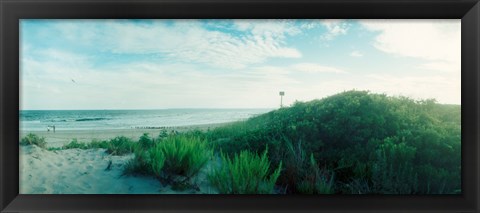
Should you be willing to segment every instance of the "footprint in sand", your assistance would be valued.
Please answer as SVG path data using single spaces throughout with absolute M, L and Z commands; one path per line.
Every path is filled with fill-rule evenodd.
M 93 167 L 92 165 L 88 165 L 87 167 L 86 165 L 86 169 L 90 170 L 94 168 Z
M 62 165 L 64 164 L 60 163 L 55 164 L 59 167 L 64 166 Z

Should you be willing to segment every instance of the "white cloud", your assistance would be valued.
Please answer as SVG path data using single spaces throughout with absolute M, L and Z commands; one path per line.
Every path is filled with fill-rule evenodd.
M 321 39 L 326 40 L 332 40 L 336 37 L 341 35 L 345 35 L 348 31 L 350 27 L 349 23 L 344 20 L 334 19 L 330 19 L 326 20 L 322 20 L 321 23 L 326 29 L 327 31 L 323 36 L 322 34 Z
M 459 72 L 460 67 L 459 66 L 457 63 L 455 63 L 444 61 L 434 61 L 430 62 L 424 63 L 419 66 L 420 69 L 433 70 L 437 71 L 450 72 Z
M 350 54 L 350 56 L 355 57 L 363 57 L 363 53 L 359 52 L 361 51 L 354 50 L 356 51 L 352 51 Z
M 379 34 L 373 43 L 374 47 L 384 52 L 403 57 L 411 57 L 426 60 L 423 67 L 429 69 L 435 68 L 442 71 L 447 69 L 454 72 L 460 72 L 461 50 L 461 30 L 460 20 L 361 20 L 360 22 L 367 30 L 378 32 Z
M 368 75 L 364 85 L 359 84 L 357 88 L 362 89 L 367 89 L 373 92 L 380 93 L 385 93 L 389 95 L 400 95 L 418 99 L 429 99 L 434 98 L 441 103 L 449 103 L 460 104 L 461 100 L 461 97 L 459 92 L 461 88 L 460 81 L 460 73 L 447 76 L 443 75 L 429 76 L 415 76 L 409 77 L 394 75 L 390 75 L 386 74 L 382 75 L 374 74 Z
M 234 24 L 238 30 L 244 31 L 248 31 L 252 34 L 256 36 L 261 36 L 277 38 L 283 38 L 287 35 L 295 35 L 301 32 L 294 24 L 293 20 L 255 20 L 241 19 L 239 20 L 234 20 Z
M 298 63 L 300 64 L 295 64 L 291 66 L 290 66 L 293 70 L 298 71 L 310 73 L 345 73 L 347 72 L 343 70 L 338 68 L 327 66 L 322 65 L 313 63 Z
M 183 62 L 196 62 L 218 67 L 240 69 L 252 64 L 260 63 L 269 58 L 275 57 L 282 58 L 299 58 L 302 54 L 296 49 L 284 45 L 285 35 L 295 35 L 299 31 L 286 21 L 256 21 L 234 22 L 238 28 L 250 32 L 245 35 L 236 35 L 203 28 L 198 21 L 193 20 L 175 21 L 172 25 L 161 21 L 153 21 L 151 25 L 142 25 L 121 21 L 112 21 L 97 23 L 87 22 L 85 26 L 81 21 L 75 30 L 69 23 L 59 22 L 57 28 L 67 28 L 59 32 L 68 32 L 68 37 L 78 42 L 94 43 L 104 50 L 116 53 L 152 54 L 158 53 L 166 56 L 172 60 Z M 83 31 L 94 32 L 95 36 L 81 36 Z

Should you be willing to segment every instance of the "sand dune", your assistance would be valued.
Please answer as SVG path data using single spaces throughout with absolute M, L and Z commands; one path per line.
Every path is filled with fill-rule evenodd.
M 189 189 L 182 191 L 173 191 L 170 186 L 163 186 L 159 181 L 152 177 L 138 176 L 127 176 L 122 174 L 124 164 L 134 155 L 120 156 L 114 156 L 106 154 L 104 149 L 91 149 L 87 150 L 73 149 L 54 151 L 50 151 L 42 149 L 36 146 L 20 146 L 20 188 L 19 190 L 21 194 L 168 194 L 217 193 L 214 189 L 211 188 L 206 178 L 206 173 L 208 169 L 208 164 L 194 179 L 195 183 L 199 186 L 199 190 Z

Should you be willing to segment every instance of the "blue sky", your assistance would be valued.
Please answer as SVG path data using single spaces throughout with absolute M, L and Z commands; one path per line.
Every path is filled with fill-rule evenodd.
M 278 91 L 285 91 L 284 104 L 289 105 L 296 101 L 307 101 L 354 89 L 396 96 L 400 95 L 418 99 L 435 98 L 439 103 L 460 104 L 460 20 L 21 20 L 20 45 L 21 109 L 152 109 L 175 108 L 275 108 L 279 106 Z

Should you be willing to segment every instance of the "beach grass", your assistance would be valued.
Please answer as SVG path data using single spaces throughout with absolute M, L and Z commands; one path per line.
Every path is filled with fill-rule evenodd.
M 150 175 L 154 176 L 163 182 L 177 184 L 180 182 L 188 182 L 189 179 L 198 173 L 213 156 L 213 150 L 206 141 L 199 138 L 183 135 L 171 135 L 162 139 L 158 139 L 152 144 L 146 141 L 146 137 L 142 137 L 144 141 L 143 145 L 140 141 L 135 149 L 135 157 L 129 161 L 125 167 L 124 174 L 137 174 Z
M 165 164 L 164 171 L 167 173 L 191 177 L 199 172 L 200 169 L 206 164 L 208 160 L 212 159 L 213 154 L 213 150 L 209 146 L 208 142 L 195 137 L 191 137 L 179 135 L 180 136 L 172 136 L 167 138 L 156 145 L 158 149 L 162 151 L 165 157 Z
M 24 146 L 29 145 L 35 145 L 42 148 L 46 148 L 47 142 L 46 142 L 44 137 L 40 137 L 34 134 L 30 133 L 24 137 L 20 140 L 20 145 Z
M 122 136 L 118 136 L 114 138 L 107 141 L 105 140 L 103 141 L 93 140 L 89 143 L 79 142 L 76 138 L 72 139 L 69 143 L 64 145 L 60 148 L 49 148 L 49 150 L 73 149 L 92 149 L 97 148 L 106 149 L 106 152 L 113 155 L 124 155 L 132 153 L 136 144 L 134 141 L 129 138 Z
M 223 194 L 270 194 L 274 192 L 275 183 L 280 174 L 282 167 L 281 163 L 275 171 L 270 175 L 270 168 L 271 166 L 267 156 L 268 151 L 267 150 L 260 156 L 254 153 L 247 151 L 243 151 L 235 155 L 231 158 L 221 152 L 222 163 L 220 167 L 214 168 L 208 177 L 212 184 Z

